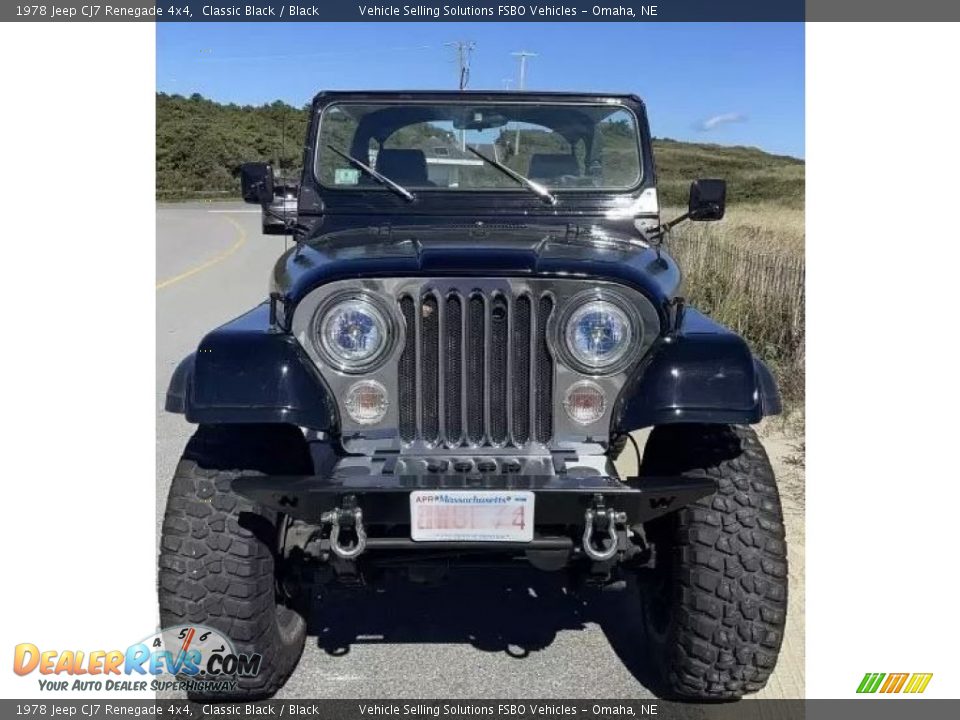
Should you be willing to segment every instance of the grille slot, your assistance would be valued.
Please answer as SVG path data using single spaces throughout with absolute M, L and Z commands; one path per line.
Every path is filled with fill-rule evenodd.
M 428 442 L 436 442 L 439 438 L 439 376 L 440 372 L 439 361 L 439 315 L 437 299 L 432 295 L 425 298 L 421 305 L 421 351 L 422 355 L 421 368 L 421 425 L 423 439 Z
M 398 394 L 400 437 L 406 443 L 421 442 L 429 446 L 523 446 L 531 442 L 548 443 L 552 438 L 553 360 L 547 347 L 547 324 L 554 307 L 551 295 L 532 297 L 525 292 L 517 296 L 499 291 L 487 292 L 455 289 L 442 296 L 430 289 L 416 297 L 404 293 L 398 300 L 407 333 L 398 366 Z
M 485 303 L 482 295 L 472 295 L 468 303 L 467 326 L 467 375 L 465 379 L 467 400 L 466 406 L 467 424 L 467 439 L 471 444 L 480 445 L 484 438 L 484 392 L 485 348 L 484 317 Z
M 459 444 L 463 437 L 463 427 L 462 400 L 463 386 L 462 382 L 463 372 L 462 358 L 463 326 L 462 302 L 460 296 L 452 295 L 446 299 L 446 318 L 444 339 L 445 345 L 444 387 L 445 393 L 444 409 L 446 437 L 451 444 Z
M 531 302 L 529 296 L 523 295 L 516 300 L 512 336 L 514 390 L 512 400 L 512 409 L 513 439 L 518 444 L 525 444 L 530 438 L 530 406 L 531 371 L 530 367 L 531 347 Z
M 400 300 L 400 309 L 407 330 L 404 349 L 398 364 L 399 396 L 399 430 L 401 439 L 406 442 L 412 441 L 416 436 L 416 364 L 417 360 L 416 341 L 416 333 L 411 331 L 416 327 L 415 304 L 412 298 L 404 295 Z
M 534 380 L 536 410 L 535 439 L 540 442 L 546 442 L 552 435 L 553 430 L 551 413 L 553 390 L 553 371 L 552 360 L 548 350 L 546 336 L 547 321 L 553 308 L 553 300 L 548 296 L 543 296 L 540 300 L 537 316 L 535 382 Z
M 492 444 L 503 445 L 507 440 L 508 412 L 508 319 L 507 300 L 501 295 L 496 295 L 491 305 L 490 320 L 490 340 L 489 349 L 490 356 L 489 383 L 489 433 Z

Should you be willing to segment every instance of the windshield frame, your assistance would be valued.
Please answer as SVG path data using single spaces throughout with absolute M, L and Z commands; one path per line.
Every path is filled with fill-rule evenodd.
M 614 107 L 619 111 L 628 112 L 633 123 L 638 172 L 633 185 L 620 187 L 549 187 L 549 191 L 555 196 L 574 195 L 578 196 L 597 195 L 621 195 L 634 194 L 645 186 L 647 179 L 643 133 L 646 127 L 644 120 L 630 105 L 618 98 L 601 100 L 537 99 L 522 100 L 482 98 L 393 98 L 362 99 L 338 98 L 322 106 L 319 110 L 313 141 L 311 171 L 313 180 L 321 191 L 340 194 L 393 193 L 390 189 L 381 185 L 345 186 L 327 185 L 321 179 L 321 151 L 323 147 L 323 123 L 326 113 L 332 108 L 345 105 L 375 106 L 446 105 L 460 105 L 469 106 L 481 104 L 574 107 Z M 530 194 L 530 190 L 519 184 L 515 187 L 471 187 L 467 188 L 412 186 L 417 195 L 437 196 L 443 194 L 462 196 L 509 193 L 513 196 Z

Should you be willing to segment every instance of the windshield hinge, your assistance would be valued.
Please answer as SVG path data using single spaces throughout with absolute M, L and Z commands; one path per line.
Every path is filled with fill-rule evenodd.
M 566 227 L 565 240 L 577 240 L 580 236 L 583 231 L 580 225 L 575 223 L 567 223 Z
M 670 302 L 668 306 L 669 319 L 668 328 L 668 332 L 675 333 L 680 331 L 686 306 L 684 297 L 680 296 L 676 296 Z

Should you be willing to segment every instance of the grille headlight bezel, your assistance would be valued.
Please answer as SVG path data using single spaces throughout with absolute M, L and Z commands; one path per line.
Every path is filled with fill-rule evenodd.
M 594 288 L 577 294 L 566 303 L 557 326 L 556 346 L 560 349 L 564 363 L 581 374 L 600 377 L 618 374 L 633 364 L 637 359 L 645 340 L 645 327 L 640 314 L 632 303 L 619 294 L 609 289 Z M 577 345 L 577 334 L 589 314 L 605 313 L 615 322 L 620 323 L 620 335 L 615 347 L 603 358 L 591 357 Z
M 311 325 L 311 341 L 325 363 L 341 372 L 352 375 L 368 373 L 376 369 L 386 361 L 397 340 L 395 320 L 392 313 L 386 308 L 382 299 L 375 295 L 361 291 L 349 291 L 333 295 L 325 300 L 316 310 Z M 369 321 L 371 330 L 377 337 L 376 345 L 364 353 L 352 355 L 336 345 L 331 336 L 332 324 L 340 316 L 349 312 L 364 317 Z

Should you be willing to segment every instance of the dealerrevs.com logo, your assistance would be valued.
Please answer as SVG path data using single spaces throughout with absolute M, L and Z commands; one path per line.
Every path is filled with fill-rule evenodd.
M 871 694 L 875 693 L 888 694 L 904 693 L 909 694 L 919 694 L 924 692 L 933 676 L 932 673 L 868 673 L 864 675 L 856 691 L 859 694 Z
M 38 674 L 39 689 L 47 691 L 91 690 L 96 691 L 155 691 L 188 690 L 200 692 L 225 692 L 237 688 L 239 678 L 254 677 L 260 672 L 262 655 L 237 653 L 231 640 L 215 629 L 198 625 L 179 625 L 164 629 L 122 650 L 42 650 L 32 643 L 17 644 L 14 654 L 14 673 L 23 676 Z

